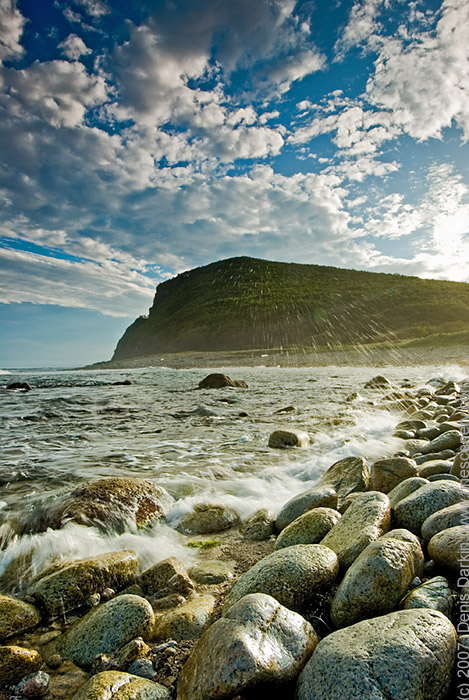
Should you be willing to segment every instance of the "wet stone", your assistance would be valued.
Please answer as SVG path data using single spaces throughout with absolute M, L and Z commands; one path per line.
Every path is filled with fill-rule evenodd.
M 239 515 L 231 507 L 219 504 L 201 503 L 195 505 L 193 511 L 185 515 L 177 527 L 178 530 L 186 534 L 204 534 L 220 532 L 230 528 L 238 524 L 239 520 Z
M 40 612 L 32 605 L 21 600 L 8 596 L 0 594 L 0 640 L 4 640 L 10 637 L 37 626 L 40 622 L 41 618 Z
M 163 686 L 153 681 L 126 673 L 117 671 L 106 671 L 98 674 L 92 677 L 74 696 L 72 700 L 137 700 L 170 700 L 170 692 Z
M 204 585 L 212 585 L 224 582 L 230 580 L 234 574 L 232 566 L 231 566 L 225 562 L 217 560 L 205 560 L 190 569 L 190 576 L 195 582 Z
M 469 501 L 464 501 L 442 509 L 429 516 L 422 525 L 421 533 L 424 540 L 429 541 L 434 535 L 443 530 L 464 524 L 469 522 Z
M 275 533 L 275 517 L 272 511 L 266 508 L 257 511 L 247 518 L 240 526 L 239 530 L 241 535 L 246 539 L 254 541 L 261 541 L 269 539 Z
M 46 673 L 42 671 L 38 671 L 38 672 L 25 676 L 16 687 L 14 691 L 15 695 L 23 696 L 27 698 L 34 698 L 41 697 L 47 694 L 49 690 L 50 680 L 50 676 Z
M 450 472 L 452 465 L 452 461 L 442 460 L 429 460 L 419 467 L 418 474 L 423 478 L 427 478 L 435 474 L 446 474 Z
M 291 522 L 287 527 L 282 530 L 277 539 L 275 545 L 276 550 L 286 547 L 298 544 L 316 544 L 320 542 L 333 526 L 337 523 L 341 516 L 339 512 L 331 508 L 319 507 L 308 511 Z
M 211 389 L 228 387 L 241 388 L 248 388 L 247 383 L 241 380 L 234 380 L 230 377 L 221 373 L 212 373 L 200 381 L 198 385 L 199 389 Z
M 403 527 L 420 536 L 423 523 L 428 517 L 437 511 L 459 502 L 468 500 L 469 496 L 469 490 L 464 488 L 459 484 L 448 481 L 439 481 L 437 482 L 429 483 L 408 496 L 397 503 L 394 509 L 394 519 L 398 527 Z
M 0 646 L 0 688 L 15 684 L 19 682 L 24 677 L 39 670 L 42 664 L 42 659 L 40 655 L 37 651 L 13 645 L 9 646 Z
M 310 444 L 310 440 L 309 435 L 304 431 L 290 428 L 276 429 L 269 437 L 268 444 L 269 448 L 287 448 L 292 447 L 307 448 Z
M 102 653 L 94 657 L 91 666 L 91 672 L 93 675 L 104 671 L 113 670 L 127 670 L 127 667 L 135 660 L 148 658 L 151 654 L 151 649 L 140 637 L 134 639 L 111 655 Z
M 369 486 L 371 490 L 380 491 L 387 494 L 399 484 L 406 479 L 417 476 L 418 474 L 417 466 L 414 460 L 403 457 L 393 457 L 395 458 L 382 459 L 375 462 L 371 465 L 370 481 Z
M 216 601 L 212 595 L 195 595 L 187 601 L 176 608 L 167 612 L 161 612 L 157 614 L 154 627 L 153 637 L 158 640 L 165 640 L 170 639 L 178 641 L 190 639 L 198 639 L 207 626 L 210 624 L 212 616 L 214 612 Z
M 461 553 L 464 552 L 464 548 L 469 540 L 469 525 L 460 525 L 443 530 L 432 537 L 428 544 L 428 553 L 438 567 L 451 574 L 457 575 L 461 569 Z
M 156 564 L 142 573 L 139 578 L 138 582 L 144 592 L 155 597 L 163 597 L 174 594 L 188 595 L 192 592 L 194 587 L 182 562 L 175 557 L 170 557 Z
M 300 516 L 314 508 L 321 507 L 326 507 L 334 509 L 337 507 L 337 494 L 334 488 L 328 484 L 321 486 L 317 486 L 302 492 L 294 497 L 284 504 L 277 517 L 275 524 L 277 531 L 280 532 L 288 525 Z
M 409 495 L 423 486 L 429 483 L 426 479 L 419 477 L 412 477 L 403 481 L 390 492 L 387 494 L 393 509 L 398 502 L 402 500 Z
M 338 504 L 335 506 L 339 511 L 344 499 L 353 492 L 359 492 L 368 490 L 370 478 L 370 470 L 366 461 L 360 457 L 347 457 L 335 463 L 324 473 L 319 482 L 319 486 L 332 486 L 336 491 L 338 498 Z M 320 504 L 324 506 L 329 504 Z

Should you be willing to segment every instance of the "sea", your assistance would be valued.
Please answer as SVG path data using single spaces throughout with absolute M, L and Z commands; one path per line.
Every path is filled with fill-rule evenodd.
M 392 434 L 403 413 L 390 405 L 379 391 L 364 388 L 368 379 L 383 373 L 396 388 L 435 387 L 439 381 L 464 379 L 466 370 L 457 365 L 425 366 L 354 367 L 241 367 L 182 369 L 155 367 L 124 370 L 2 370 L 0 376 L 0 442 L 2 458 L 0 466 L 0 576 L 14 560 L 25 555 L 32 562 L 27 575 L 32 576 L 52 562 L 78 559 L 120 549 L 133 549 L 139 553 L 143 569 L 169 556 L 176 556 L 189 566 L 197 555 L 173 526 L 198 503 L 222 503 L 233 507 L 243 520 L 260 508 L 269 508 L 275 513 L 293 496 L 313 486 L 324 471 L 340 458 L 360 455 L 371 461 L 395 454 L 404 443 Z M 176 500 L 166 520 L 148 528 L 114 535 L 70 522 L 64 528 L 35 534 L 16 535 L 15 527 L 40 506 L 46 506 L 86 481 L 112 476 L 141 477 L 164 487 Z M 308 432 L 312 440 L 309 448 L 269 449 L 268 437 L 276 428 L 295 427 Z M 198 382 L 212 371 L 223 372 L 235 379 L 247 381 L 248 388 L 198 389 Z M 33 389 L 28 392 L 7 390 L 8 383 L 28 382 Z

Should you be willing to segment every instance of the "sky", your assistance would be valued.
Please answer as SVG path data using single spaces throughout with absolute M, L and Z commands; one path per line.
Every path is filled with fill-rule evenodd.
M 469 0 L 138 0 L 0 0 L 0 367 L 74 366 L 109 358 L 122 332 L 138 316 L 148 313 L 157 284 L 185 270 L 237 255 L 469 282 Z

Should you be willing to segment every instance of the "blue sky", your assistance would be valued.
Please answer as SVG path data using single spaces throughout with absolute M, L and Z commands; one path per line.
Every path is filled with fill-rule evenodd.
M 469 281 L 469 41 L 469 0 L 298 0 L 73 0 L 0 0 L 0 278 L 1 366 L 70 366 L 109 358 L 121 333 L 137 315 L 148 313 L 157 283 L 185 270 L 234 255 Z

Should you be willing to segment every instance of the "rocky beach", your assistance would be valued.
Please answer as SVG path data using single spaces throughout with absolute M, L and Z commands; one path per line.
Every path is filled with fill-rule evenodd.
M 459 697 L 469 659 L 469 571 L 466 565 L 469 528 L 468 460 L 469 388 L 462 370 L 453 367 L 287 369 L 238 367 L 222 373 L 213 365 L 213 371 L 141 370 L 63 375 L 5 375 L 1 399 L 6 427 L 25 439 L 9 445 L 1 475 L 0 634 L 0 698 L 44 698 L 48 700 L 248 700 L 254 691 L 294 700 L 388 700 L 448 700 Z M 87 433 L 97 415 L 109 421 L 99 434 Z M 75 426 L 73 447 L 58 437 Z M 50 452 L 42 462 L 34 449 Z M 107 454 L 99 450 L 107 436 Z

